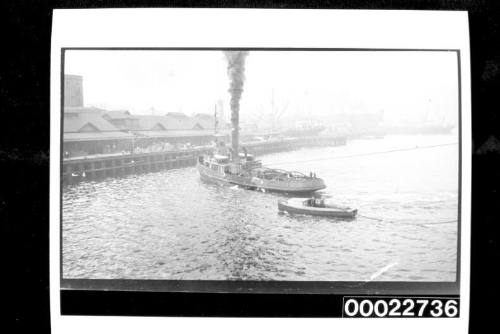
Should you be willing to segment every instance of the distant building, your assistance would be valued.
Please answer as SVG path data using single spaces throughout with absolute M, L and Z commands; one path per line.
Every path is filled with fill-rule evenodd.
M 129 111 L 125 110 L 117 110 L 113 111 L 103 111 L 102 117 L 107 120 L 120 130 L 126 131 L 139 128 L 139 121 L 137 117 L 131 115 Z
M 167 118 L 163 116 L 149 115 L 135 115 L 138 121 L 138 126 L 130 129 L 131 130 L 136 132 L 147 131 L 166 131 L 169 126 L 167 123 Z
M 214 115 L 209 114 L 205 113 L 198 113 L 193 116 L 193 122 L 196 122 L 195 126 L 199 129 L 210 130 L 214 131 L 215 129 L 215 120 Z M 217 122 L 217 128 L 219 129 L 224 128 L 224 124 L 223 120 L 218 119 Z
M 181 113 L 168 113 L 164 116 L 135 115 L 139 122 L 139 127 L 136 129 L 132 129 L 132 132 L 139 137 L 143 138 L 142 141 L 151 143 L 156 142 L 183 143 L 189 143 L 195 145 L 205 145 L 213 141 L 215 133 L 214 130 L 214 121 L 211 116 L 210 119 L 202 114 L 197 114 L 193 118 Z
M 165 116 L 181 119 L 185 119 L 189 117 L 185 114 L 181 112 L 168 112 Z
M 83 107 L 83 76 L 67 74 L 63 77 L 65 78 L 64 83 L 64 107 Z
M 122 151 L 129 151 L 132 145 L 133 135 L 129 133 L 123 132 L 101 116 L 103 110 L 96 108 L 65 108 L 64 118 L 63 151 L 66 157 L 107 153 Z
M 163 116 L 157 115 L 133 115 L 127 110 L 106 110 L 94 107 L 84 107 L 82 85 L 83 77 L 76 75 L 65 75 L 63 133 L 63 151 L 66 158 L 99 154 L 126 152 L 131 152 L 141 147 L 147 151 L 149 147 L 166 147 L 165 144 L 179 144 L 206 145 L 211 143 L 215 137 L 215 122 L 213 114 L 198 113 L 193 118 L 179 112 L 169 112 Z M 219 128 L 224 125 L 220 123 Z

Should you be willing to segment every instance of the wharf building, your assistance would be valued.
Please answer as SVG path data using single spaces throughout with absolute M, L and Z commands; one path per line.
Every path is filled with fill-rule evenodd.
M 84 106 L 83 91 L 83 77 L 76 75 L 65 75 L 64 90 L 63 133 L 63 157 L 67 159 L 88 156 L 155 152 L 156 151 L 175 150 L 210 145 L 215 139 L 216 126 L 220 135 L 229 137 L 229 125 L 220 120 L 217 125 L 213 114 L 201 113 L 190 116 L 176 112 L 169 112 L 162 115 L 135 115 L 126 110 L 109 110 L 93 107 Z

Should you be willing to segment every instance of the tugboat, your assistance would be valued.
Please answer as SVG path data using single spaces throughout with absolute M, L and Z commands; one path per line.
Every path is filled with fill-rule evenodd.
M 309 193 L 326 188 L 324 181 L 312 174 L 308 176 L 298 172 L 288 171 L 263 167 L 262 163 L 256 159 L 243 148 L 244 153 L 239 153 L 239 100 L 243 91 L 244 71 L 244 62 L 247 52 L 243 51 L 226 51 L 225 55 L 228 61 L 228 74 L 231 81 L 229 91 L 231 95 L 231 147 L 227 147 L 223 141 L 217 140 L 217 109 L 215 113 L 215 119 L 216 147 L 213 153 L 198 157 L 197 168 L 202 180 L 214 183 L 240 186 L 247 189 L 266 191 L 272 191 L 297 194 L 298 193 Z
M 252 190 L 280 192 L 292 194 L 309 193 L 326 188 L 324 181 L 320 178 L 313 176 L 307 176 L 299 172 L 293 171 L 288 171 L 264 167 L 260 161 L 255 160 L 253 155 L 249 154 L 240 154 L 236 160 L 230 156 L 216 153 L 211 155 L 205 155 L 198 158 L 197 168 L 200 174 L 202 180 L 213 183 L 229 185 L 235 185 Z

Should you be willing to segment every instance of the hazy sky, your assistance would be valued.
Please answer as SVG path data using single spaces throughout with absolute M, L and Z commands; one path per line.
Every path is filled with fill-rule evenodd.
M 437 121 L 457 122 L 458 116 L 457 60 L 455 52 L 386 52 L 308 51 L 251 51 L 246 59 L 244 92 L 242 96 L 240 118 L 242 122 L 269 122 L 272 96 L 276 112 L 286 107 L 282 120 L 290 122 L 313 119 L 328 120 L 333 113 L 352 113 L 384 111 L 385 122 L 390 123 Z M 66 51 L 65 73 L 84 76 L 84 102 L 86 106 L 96 106 L 111 109 L 127 109 L 136 114 L 164 114 L 171 111 L 191 114 L 200 112 L 213 113 L 214 105 L 219 99 L 223 100 L 225 116 L 229 116 L 229 80 L 226 73 L 226 62 L 222 51 Z

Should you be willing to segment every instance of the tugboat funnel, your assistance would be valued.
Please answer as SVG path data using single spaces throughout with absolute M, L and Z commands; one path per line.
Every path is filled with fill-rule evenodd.
M 230 102 L 231 112 L 231 117 L 232 129 L 231 133 L 232 151 L 232 160 L 239 160 L 239 118 L 240 100 L 243 90 L 244 77 L 245 63 L 245 59 L 248 54 L 248 51 L 224 51 L 228 63 L 227 66 L 227 71 L 230 82 L 229 92 L 231 96 Z

